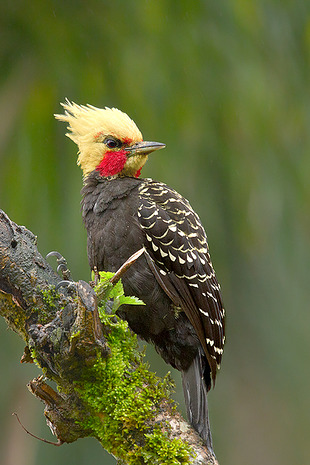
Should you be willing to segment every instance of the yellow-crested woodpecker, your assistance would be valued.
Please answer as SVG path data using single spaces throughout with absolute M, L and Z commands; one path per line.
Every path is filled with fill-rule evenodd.
M 69 136 L 79 147 L 78 163 L 83 170 L 84 184 L 82 191 L 82 214 L 87 233 L 88 258 L 91 269 L 115 271 L 134 253 L 144 246 L 144 254 L 131 266 L 122 279 L 126 294 L 138 296 L 147 305 L 134 307 L 124 305 L 118 310 L 119 315 L 129 323 L 130 328 L 144 340 L 152 342 L 164 360 L 182 372 L 183 386 L 188 419 L 207 445 L 212 447 L 208 416 L 207 393 L 214 382 L 222 357 L 224 341 L 224 313 L 219 286 L 210 258 L 206 234 L 198 216 L 185 198 L 163 183 L 139 177 L 142 168 L 151 152 L 166 147 L 160 143 L 143 141 L 142 134 L 128 115 L 115 108 L 100 109 L 89 105 L 82 107 L 66 100 L 64 115 L 54 115 L 58 119 L 68 123 Z

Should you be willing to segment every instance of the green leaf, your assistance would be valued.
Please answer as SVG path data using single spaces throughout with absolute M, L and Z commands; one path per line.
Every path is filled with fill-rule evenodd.
M 113 298 L 117 298 L 124 295 L 124 291 L 123 286 L 121 280 L 119 280 L 113 287 L 110 293 L 110 297 Z
M 134 296 L 122 296 L 119 298 L 120 304 L 121 305 L 125 304 L 138 305 L 145 305 L 145 303 L 140 299 Z
M 120 279 L 114 286 L 110 281 L 115 274 L 111 272 L 99 272 L 100 280 L 95 289 L 97 295 L 100 308 L 99 314 L 101 319 L 103 318 L 103 313 L 108 301 L 113 299 L 112 312 L 114 315 L 119 307 L 124 304 L 133 305 L 145 305 L 143 301 L 138 298 L 134 296 L 125 296 L 123 286 Z

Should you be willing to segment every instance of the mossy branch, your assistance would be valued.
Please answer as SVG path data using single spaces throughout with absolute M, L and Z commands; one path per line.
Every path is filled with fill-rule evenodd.
M 102 322 L 99 317 L 96 294 L 89 284 L 81 280 L 72 287 L 56 288 L 61 279 L 37 250 L 36 237 L 25 228 L 15 224 L 0 209 L 0 313 L 6 320 L 9 326 L 25 340 L 26 347 L 21 361 L 26 362 L 35 361 L 44 374 L 28 383 L 29 390 L 45 404 L 44 414 L 52 431 L 60 443 L 68 443 L 87 436 L 94 437 L 123 464 L 164 464 L 168 465 L 189 464 L 198 465 L 218 464 L 213 453 L 208 451 L 197 434 L 183 419 L 170 398 L 172 384 L 168 376 L 162 380 L 149 371 L 137 344 L 137 339 L 128 328 L 126 323 L 112 314 L 104 298 L 99 309 Z M 57 392 L 48 384 L 48 380 L 56 381 Z

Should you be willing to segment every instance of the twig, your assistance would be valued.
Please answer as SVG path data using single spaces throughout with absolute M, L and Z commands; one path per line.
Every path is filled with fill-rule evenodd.
M 142 248 L 129 257 L 129 258 L 117 271 L 110 280 L 111 284 L 116 284 L 126 272 L 136 261 L 144 252 L 145 250 L 142 246 Z
M 18 422 L 25 432 L 34 438 L 39 440 L 45 443 L 56 446 L 60 446 L 64 443 L 60 440 L 59 439 L 56 443 L 37 436 L 32 433 L 28 430 L 26 428 L 22 423 L 19 418 L 18 414 L 15 412 L 11 414 L 13 415 L 11 416 L 15 416 Z

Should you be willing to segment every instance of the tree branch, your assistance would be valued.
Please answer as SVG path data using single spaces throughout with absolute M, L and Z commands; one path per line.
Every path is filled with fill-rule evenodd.
M 45 404 L 44 414 L 52 431 L 61 443 L 68 443 L 87 436 L 93 436 L 123 464 L 182 464 L 205 465 L 218 463 L 213 453 L 206 448 L 197 434 L 181 417 L 168 395 L 171 386 L 167 378 L 162 381 L 147 370 L 146 366 L 137 350 L 136 338 L 129 330 L 126 324 L 107 312 L 102 325 L 99 318 L 96 293 L 85 281 L 78 281 L 73 288 L 62 287 L 60 292 L 56 290 L 61 279 L 37 250 L 36 237 L 24 227 L 15 224 L 0 209 L 0 313 L 6 320 L 10 328 L 15 331 L 24 339 L 26 346 L 22 361 L 27 362 L 35 361 L 45 374 L 29 382 L 28 389 Z M 58 391 L 54 390 L 48 383 L 48 379 L 57 382 Z

